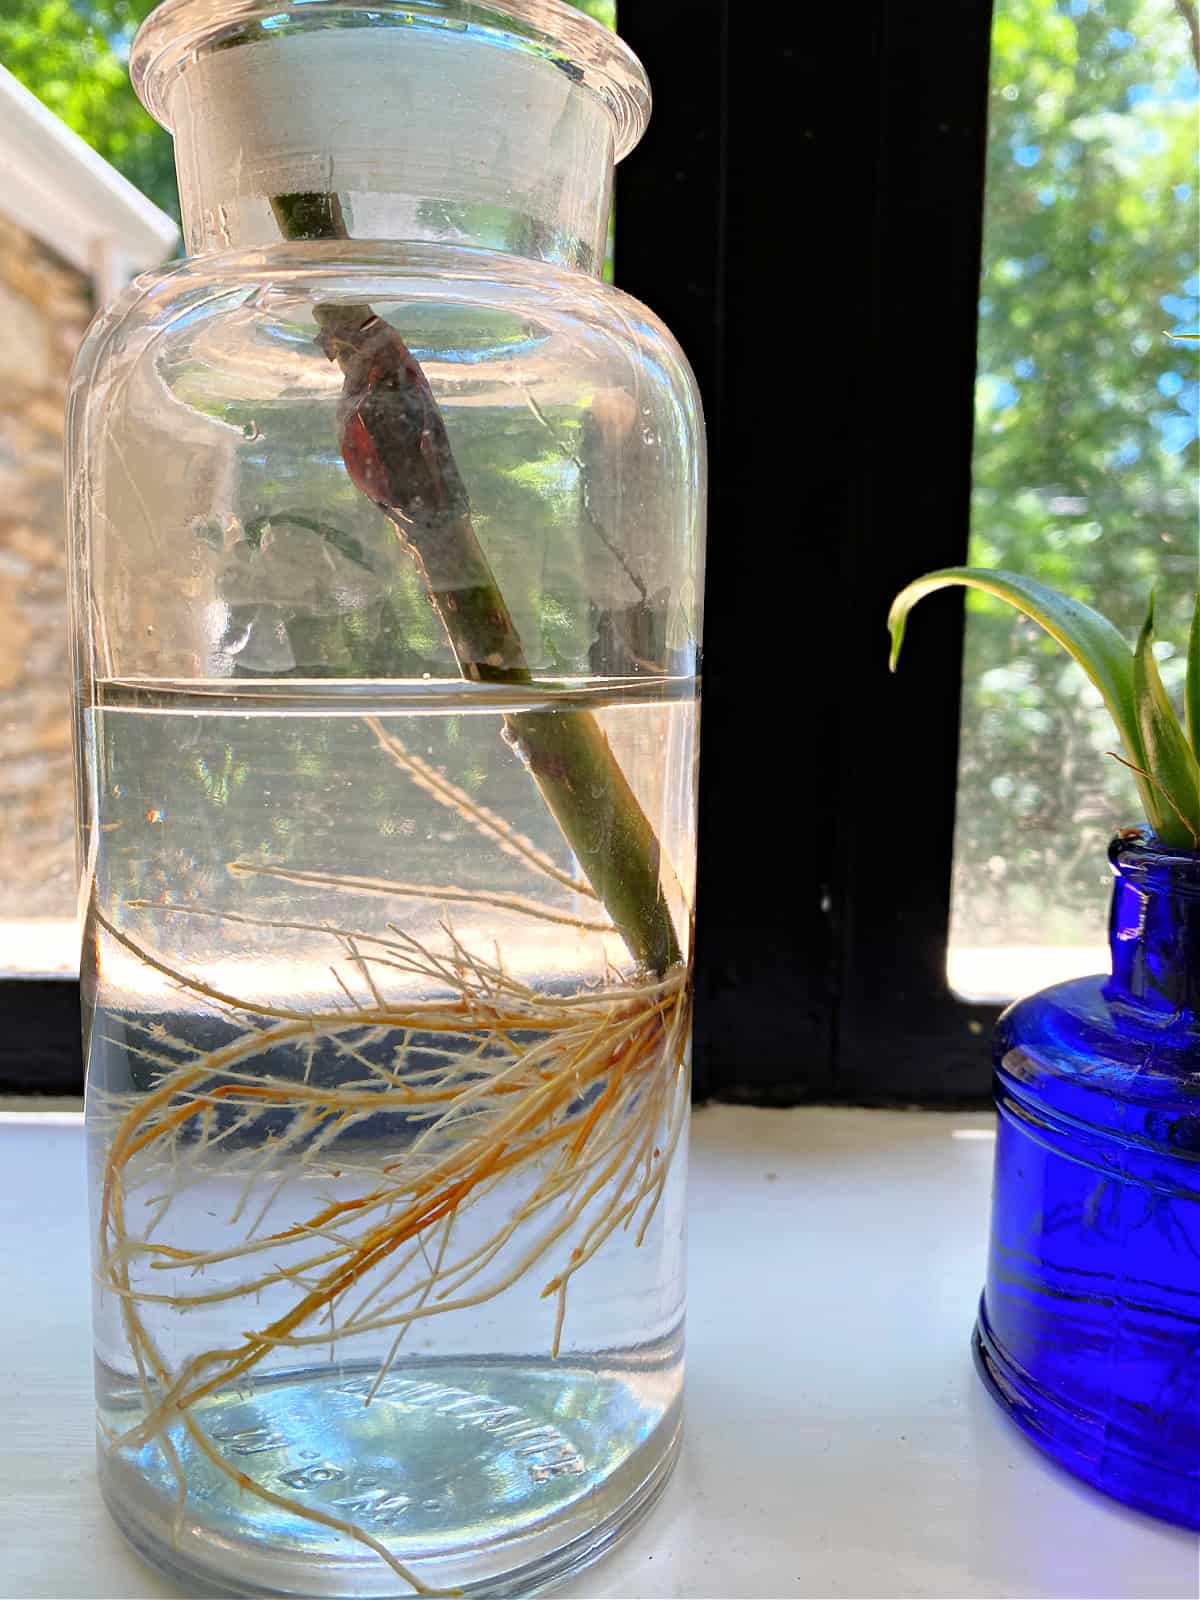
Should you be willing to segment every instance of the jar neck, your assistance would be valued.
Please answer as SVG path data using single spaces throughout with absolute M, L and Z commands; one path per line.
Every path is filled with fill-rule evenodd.
M 1109 929 L 1112 975 L 1106 990 L 1107 998 L 1159 1016 L 1163 1021 L 1181 1017 L 1194 1024 L 1200 1022 L 1200 852 L 1163 848 L 1138 835 L 1118 837 L 1108 851 L 1115 878 Z
M 445 243 L 513 253 L 597 274 L 602 267 L 615 152 L 612 112 L 599 95 L 574 77 L 568 64 L 514 46 L 506 37 L 468 29 L 407 25 L 385 16 L 379 26 L 309 27 L 246 36 L 196 55 L 163 91 L 175 145 L 187 253 L 276 244 L 281 236 L 271 198 L 297 192 L 337 194 L 350 238 Z

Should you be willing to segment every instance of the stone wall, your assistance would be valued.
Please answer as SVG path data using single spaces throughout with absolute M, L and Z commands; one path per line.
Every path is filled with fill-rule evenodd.
M 75 917 L 75 899 L 62 455 L 68 375 L 72 359 L 90 316 L 90 287 L 86 279 L 5 217 L 0 195 L 0 921 Z M 0 937 L 0 970 L 21 965 L 20 952 L 10 953 Z M 31 954 L 32 967 L 53 966 Z

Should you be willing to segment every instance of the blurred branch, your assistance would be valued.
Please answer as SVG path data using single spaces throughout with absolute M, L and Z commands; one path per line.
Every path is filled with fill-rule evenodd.
M 1200 73 L 1200 17 L 1194 0 L 1174 0 L 1175 9 L 1189 29 L 1192 56 L 1195 67 Z

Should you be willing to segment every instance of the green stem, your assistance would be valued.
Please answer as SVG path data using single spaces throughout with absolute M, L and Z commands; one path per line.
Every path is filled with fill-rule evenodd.
M 442 415 L 423 372 L 397 332 L 366 304 L 326 304 L 315 307 L 322 347 L 345 375 L 337 422 L 343 457 L 354 484 L 386 514 L 418 567 L 465 679 L 477 682 L 527 686 L 533 679 L 516 626 L 473 528 L 468 496 L 451 449 Z M 507 732 L 526 762 L 566 840 L 635 959 L 660 975 L 682 958 L 660 880 L 660 844 L 598 722 L 589 712 L 528 712 L 506 714 Z M 276 197 L 271 206 L 287 239 L 344 239 L 348 236 L 337 195 L 302 193 Z

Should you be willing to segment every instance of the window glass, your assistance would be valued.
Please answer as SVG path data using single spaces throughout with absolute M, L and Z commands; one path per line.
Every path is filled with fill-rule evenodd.
M 1188 0 L 998 0 L 993 33 L 984 252 L 980 307 L 971 562 L 1029 573 L 1101 609 L 1132 639 L 1157 588 L 1160 665 L 1168 689 L 1178 695 L 1197 571 L 1197 421 L 1200 402 L 1195 346 L 1172 341 L 1169 333 L 1195 330 L 1199 305 L 1197 175 L 1198 42 L 1195 6 Z M 1117 740 L 1096 694 L 1080 670 L 1033 625 L 995 601 L 969 597 L 949 975 L 953 988 L 970 999 L 1004 999 L 1056 979 L 1102 968 L 1108 877 L 1104 847 L 1114 829 L 1140 820 L 1131 776 L 1109 754 Z

